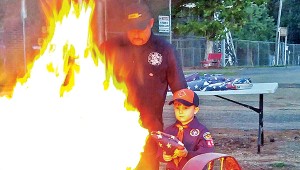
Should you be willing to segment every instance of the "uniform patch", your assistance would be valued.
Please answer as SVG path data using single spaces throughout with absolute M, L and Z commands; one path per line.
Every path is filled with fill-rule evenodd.
M 207 132 L 203 134 L 203 138 L 206 140 L 212 140 L 212 136 L 211 136 L 210 132 Z
M 190 131 L 190 135 L 196 137 L 194 136 L 198 136 L 200 133 L 199 129 L 193 129 Z
M 157 66 L 161 64 L 162 62 L 162 55 L 160 53 L 156 52 L 151 52 L 148 57 L 148 63 L 152 65 Z
M 205 132 L 203 135 L 203 137 L 206 141 L 207 146 L 209 147 L 213 147 L 214 145 L 212 137 L 210 133 L 211 132 Z
M 214 145 L 212 138 L 211 140 L 206 140 L 206 144 L 210 147 L 213 147 Z

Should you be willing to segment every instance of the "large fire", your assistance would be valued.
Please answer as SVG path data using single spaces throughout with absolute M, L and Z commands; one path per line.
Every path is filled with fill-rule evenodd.
M 148 135 L 148 131 L 139 125 L 139 112 L 127 110 L 124 103 L 126 94 L 112 85 L 106 89 L 102 86 L 105 79 L 105 68 L 102 62 L 103 58 L 100 54 L 92 38 L 91 19 L 95 6 L 94 1 L 76 3 L 64 0 L 61 9 L 52 15 L 47 16 L 49 24 L 49 35 L 42 47 L 41 51 L 32 65 L 28 66 L 28 72 L 24 78 L 18 80 L 11 97 L 0 97 L 0 170 L 18 170 L 22 169 L 39 170 L 51 170 L 82 169 L 87 170 L 98 169 L 110 169 L 117 170 L 134 169 L 138 162 L 146 139 Z

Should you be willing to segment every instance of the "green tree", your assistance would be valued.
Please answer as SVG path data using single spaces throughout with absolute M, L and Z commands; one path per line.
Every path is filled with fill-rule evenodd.
M 300 1 L 298 0 L 287 0 L 283 1 L 282 9 L 282 13 L 281 26 L 283 27 L 287 27 L 288 31 L 288 42 L 291 43 L 300 44 L 300 14 L 299 16 L 300 10 Z
M 300 1 L 298 0 L 282 0 L 282 6 L 280 22 L 280 27 L 287 27 L 288 31 L 288 37 L 287 39 L 288 43 L 299 44 L 300 44 L 300 14 L 299 16 L 300 10 Z M 271 0 L 269 4 L 268 5 L 270 15 L 272 15 L 275 19 L 276 17 L 276 23 L 277 25 L 277 21 L 279 9 L 279 0 Z
M 174 16 L 175 26 L 174 31 L 175 33 L 187 35 L 187 34 L 206 37 L 207 41 L 206 50 L 206 55 L 212 52 L 212 40 L 219 40 L 223 39 L 226 34 L 226 30 L 228 31 L 232 31 L 240 29 L 247 21 L 247 14 L 246 9 L 253 4 L 263 4 L 266 0 L 209 0 L 211 1 L 203 0 L 179 0 L 175 5 L 173 10 Z
M 240 29 L 234 32 L 234 37 L 240 39 L 246 40 L 261 41 L 274 41 L 276 30 L 276 26 L 274 20 L 274 18 L 269 16 L 268 9 L 267 10 L 267 5 L 266 3 L 261 5 L 253 4 L 250 6 L 246 8 L 247 17 L 246 18 L 246 24 Z
M 253 4 L 246 8 L 247 17 L 246 19 L 246 23 L 241 29 L 234 32 L 233 31 L 234 38 L 245 40 L 260 41 L 274 41 L 276 33 L 276 26 L 274 22 L 274 18 L 269 16 L 267 6 L 267 4 L 265 3 L 261 5 Z M 253 57 L 254 57 L 253 53 L 255 53 L 257 49 L 254 44 L 247 42 L 248 43 L 243 43 L 239 44 L 239 47 L 245 47 L 240 49 L 246 49 L 247 46 L 248 50 L 248 57 L 246 58 L 247 62 L 248 63 L 252 63 L 253 65 Z M 263 47 L 263 43 L 261 46 Z M 263 55 L 264 51 L 262 51 Z

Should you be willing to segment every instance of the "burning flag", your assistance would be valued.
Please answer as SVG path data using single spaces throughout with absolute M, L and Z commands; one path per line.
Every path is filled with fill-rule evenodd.
M 90 26 L 95 5 L 93 1 L 78 3 L 63 0 L 59 10 L 55 8 L 57 4 L 46 8 L 44 3 L 44 9 L 52 9 L 45 12 L 49 26 L 49 34 L 42 47 L 40 53 L 32 64 L 28 66 L 28 72 L 23 78 L 18 80 L 12 95 L 8 97 L 0 97 L 0 170 L 18 170 L 22 169 L 39 170 L 89 169 L 112 169 L 117 170 L 134 169 L 138 162 L 149 132 L 139 124 L 139 113 L 135 110 L 128 111 L 125 93 L 112 85 L 104 90 L 103 83 L 105 79 L 105 66 L 103 65 L 104 57 L 100 55 L 96 45 L 93 41 L 93 32 Z M 117 85 L 127 88 L 123 83 Z

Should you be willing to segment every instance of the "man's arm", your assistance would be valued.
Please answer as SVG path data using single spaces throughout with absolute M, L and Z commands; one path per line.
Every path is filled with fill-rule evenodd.
M 179 61 L 179 57 L 178 53 L 171 45 L 170 48 L 168 51 L 168 73 L 167 77 L 170 88 L 172 92 L 173 93 L 181 89 L 186 88 L 187 88 L 187 83 L 185 79 L 183 71 Z

